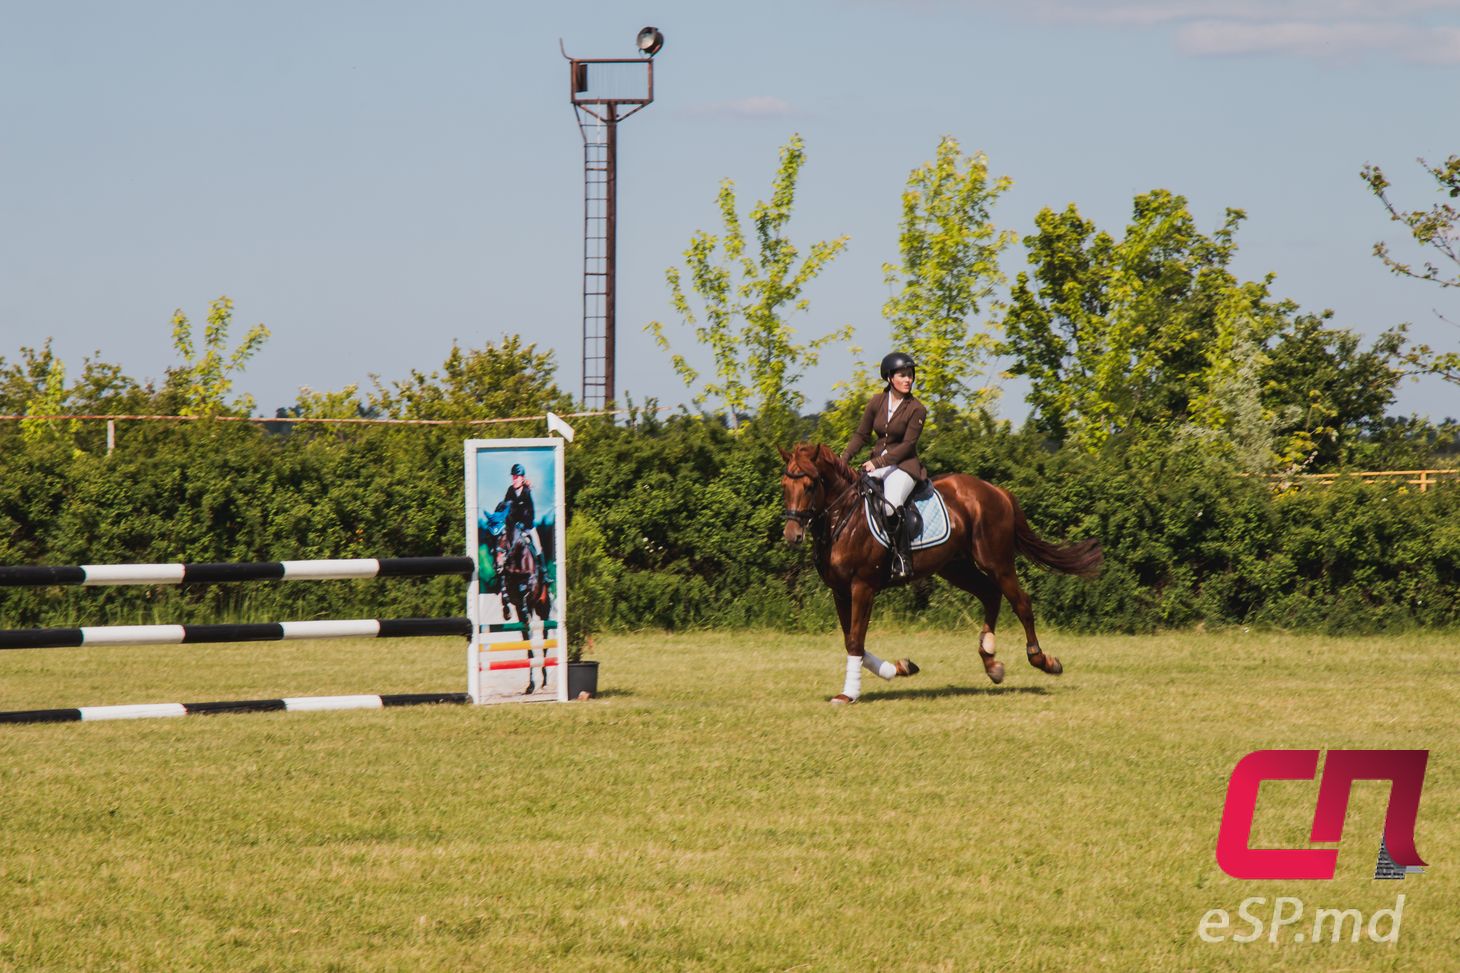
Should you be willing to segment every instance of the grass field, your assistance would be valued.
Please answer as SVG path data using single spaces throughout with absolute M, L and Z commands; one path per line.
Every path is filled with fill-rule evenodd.
M 830 708 L 843 668 L 839 639 L 760 632 L 617 636 L 600 641 L 602 698 L 586 704 L 247 715 L 0 728 L 0 970 L 402 970 L 1454 970 L 1460 963 L 1460 668 L 1455 634 L 1345 640 L 1236 631 L 1133 637 L 1045 636 L 1068 668 L 1058 680 L 1026 667 L 1012 631 L 1004 640 L 1010 677 L 1001 688 L 986 683 L 968 634 L 899 635 L 884 627 L 869 643 L 882 656 L 912 655 L 925 672 L 887 685 L 868 676 L 859 706 Z M 359 692 L 459 691 L 466 652 L 450 639 L 413 642 L 287 643 L 221 647 L 55 649 L 0 653 L 0 709 Z M 1358 784 L 1333 882 L 1236 882 L 1220 872 L 1212 855 L 1228 776 L 1239 757 L 1262 747 L 1430 749 L 1417 841 L 1431 868 L 1402 882 L 1371 881 L 1388 786 Z M 1205 913 L 1255 896 L 1300 898 L 1307 908 L 1388 909 L 1406 896 L 1399 942 L 1202 942 L 1196 931 Z M 1263 787 L 1254 843 L 1303 845 L 1317 785 L 1288 781 Z

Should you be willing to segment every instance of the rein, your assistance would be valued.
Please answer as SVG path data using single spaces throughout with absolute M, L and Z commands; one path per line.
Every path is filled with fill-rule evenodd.
M 809 507 L 801 509 L 784 508 L 783 520 L 796 522 L 804 529 L 816 533 L 813 529 L 817 521 L 824 520 L 826 515 L 834 513 L 840 503 L 844 508 L 822 543 L 828 546 L 836 541 L 849 524 L 857 508 L 856 499 L 860 494 L 850 483 L 835 497 L 830 500 L 823 511 L 818 512 Z M 828 492 L 824 474 L 794 470 L 788 466 L 782 475 L 791 479 L 806 478 L 814 481 L 814 486 Z M 854 502 L 844 503 L 849 494 Z

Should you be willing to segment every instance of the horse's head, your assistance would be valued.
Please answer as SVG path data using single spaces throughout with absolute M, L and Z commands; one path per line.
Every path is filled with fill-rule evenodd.
M 480 512 L 478 525 L 480 533 L 486 538 L 489 549 L 495 552 L 501 549 L 505 540 L 507 515 L 503 510 L 499 509 L 491 513 Z
M 782 477 L 785 525 L 783 537 L 787 544 L 796 545 L 801 541 L 811 522 L 825 511 L 830 495 L 838 485 L 840 479 L 850 480 L 850 473 L 844 473 L 846 467 L 826 445 L 802 442 L 788 450 L 777 448 L 786 464 Z

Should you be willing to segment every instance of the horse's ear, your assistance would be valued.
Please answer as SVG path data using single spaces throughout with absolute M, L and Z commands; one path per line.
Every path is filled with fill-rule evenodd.
M 784 461 L 789 462 L 792 455 L 784 448 L 778 445 L 777 448 L 778 452 Z
M 826 444 L 822 443 L 818 445 L 818 458 L 825 462 L 834 466 L 838 457 L 834 454 Z

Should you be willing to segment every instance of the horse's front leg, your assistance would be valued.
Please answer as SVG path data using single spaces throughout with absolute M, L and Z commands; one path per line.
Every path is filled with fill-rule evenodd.
M 915 675 L 920 669 L 911 659 L 900 659 L 895 662 L 881 660 L 865 650 L 865 639 L 876 589 L 869 583 L 854 582 L 848 595 L 837 594 L 838 613 L 842 620 L 847 660 L 846 674 L 843 691 L 830 701 L 834 704 L 843 705 L 855 702 L 860 697 L 861 671 L 864 667 L 884 679 Z
M 832 588 L 834 600 L 841 628 L 844 638 L 844 644 L 850 645 L 850 638 L 852 619 L 852 597 L 849 588 Z
M 853 581 L 849 588 L 837 592 L 836 601 L 843 630 L 846 655 L 846 673 L 843 690 L 829 701 L 836 706 L 854 703 L 860 695 L 861 671 L 865 650 L 865 637 L 870 618 L 875 591 L 872 586 L 861 581 Z

